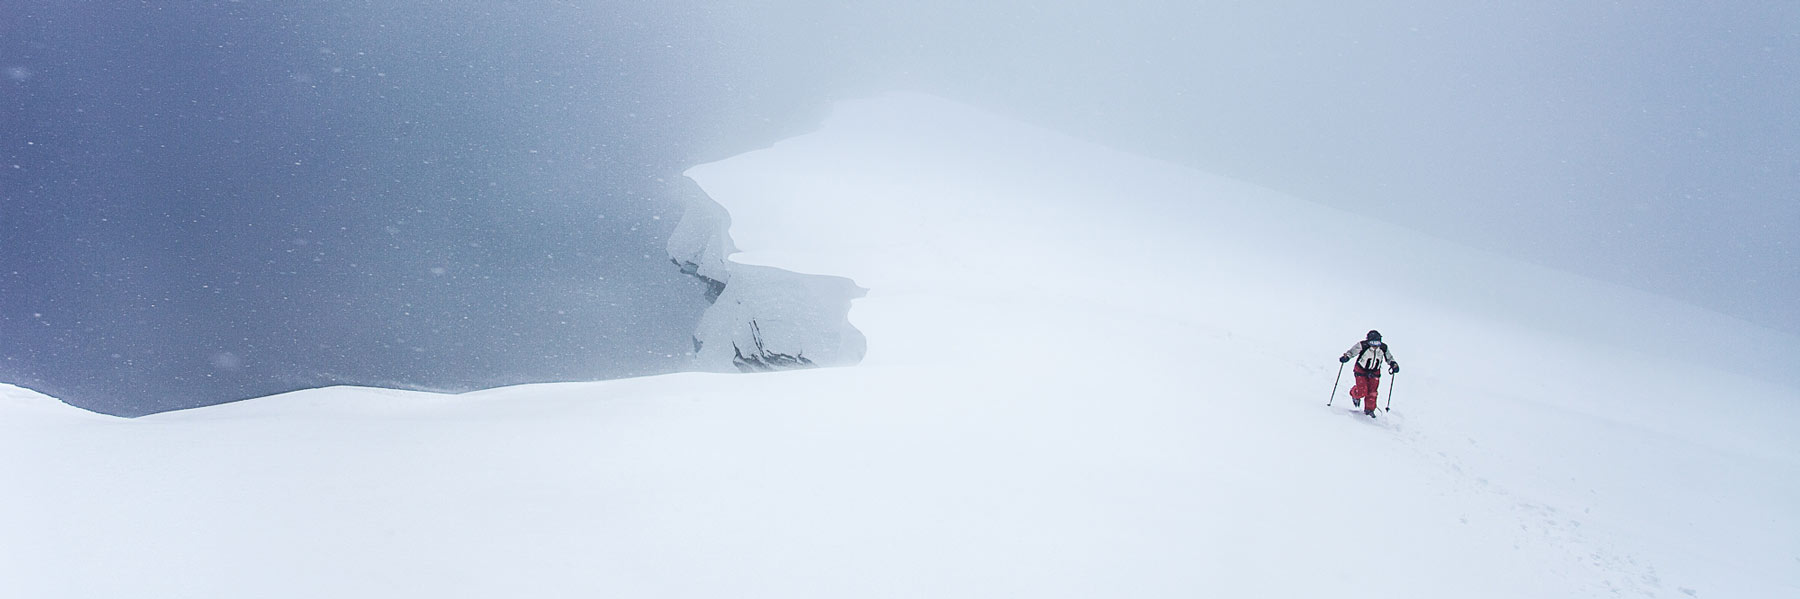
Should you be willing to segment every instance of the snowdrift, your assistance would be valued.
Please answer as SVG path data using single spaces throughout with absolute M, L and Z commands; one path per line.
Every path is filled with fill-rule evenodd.
M 127 421 L 86 414 L 17 388 L 0 388 L 0 554 L 0 581 L 28 597 L 607 596 L 711 597 L 992 596 L 1076 597 L 1308 596 L 1359 597 L 1775 597 L 1800 589 L 1799 397 L 1790 371 L 1760 356 L 1795 356 L 1795 339 L 1657 298 L 1532 267 L 1236 182 L 1115 152 L 930 97 L 897 95 L 841 105 L 821 131 L 689 172 L 729 214 L 730 234 L 684 223 L 671 255 L 723 281 L 755 267 L 847 278 L 845 285 L 770 303 L 752 293 L 716 334 L 729 338 L 771 305 L 823 324 L 842 307 L 790 307 L 793 301 L 866 292 L 847 312 L 858 336 L 838 337 L 855 366 L 748 375 L 696 373 L 597 383 L 522 386 L 454 396 L 351 388 L 321 389 Z M 1328 399 L 1337 355 L 1370 328 L 1382 329 L 1405 369 L 1389 381 L 1394 409 L 1373 420 Z

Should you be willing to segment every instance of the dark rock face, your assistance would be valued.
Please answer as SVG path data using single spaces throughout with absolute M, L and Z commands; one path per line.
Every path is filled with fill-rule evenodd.
M 762 372 L 815 367 L 816 363 L 802 355 L 781 353 L 767 347 L 762 336 L 760 324 L 753 319 L 749 324 L 753 343 L 747 354 L 744 348 L 733 342 L 733 365 L 743 372 Z

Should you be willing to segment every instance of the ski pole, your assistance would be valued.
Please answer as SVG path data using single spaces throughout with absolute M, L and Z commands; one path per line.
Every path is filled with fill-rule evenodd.
M 1394 389 L 1397 385 L 1397 372 L 1392 374 L 1393 378 L 1389 384 L 1389 395 L 1386 407 L 1383 410 L 1391 412 L 1391 406 Z
M 1334 385 L 1331 396 L 1328 399 L 1328 407 L 1332 405 L 1332 403 L 1335 399 L 1335 392 L 1341 380 L 1341 374 L 1344 367 L 1344 363 L 1340 363 L 1340 369 L 1334 379 Z

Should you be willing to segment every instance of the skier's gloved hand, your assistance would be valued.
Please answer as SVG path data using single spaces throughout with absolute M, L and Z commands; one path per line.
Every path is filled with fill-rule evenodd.
M 1349 360 L 1349 356 L 1345 355 L 1347 356 L 1341 356 L 1339 360 L 1341 364 L 1342 363 L 1347 363 Z
M 1390 364 L 1390 374 L 1397 374 L 1400 368 L 1397 363 Z

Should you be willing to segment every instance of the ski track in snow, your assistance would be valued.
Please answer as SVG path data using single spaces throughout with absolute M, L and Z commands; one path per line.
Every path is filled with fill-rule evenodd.
M 1465 507 L 1457 522 L 1468 527 L 1473 519 L 1488 519 L 1513 528 L 1510 539 L 1515 552 L 1554 556 L 1563 569 L 1554 574 L 1580 596 L 1662 597 L 1666 593 L 1655 567 L 1610 543 L 1587 534 L 1582 528 L 1584 523 L 1576 514 L 1587 509 L 1579 506 L 1556 506 L 1534 498 L 1522 496 L 1464 466 L 1463 462 L 1448 449 L 1457 445 L 1432 438 L 1428 428 L 1416 430 L 1409 426 L 1406 411 L 1381 411 L 1377 418 L 1368 418 L 1360 409 L 1344 406 L 1349 400 L 1341 389 L 1337 401 L 1325 409 L 1338 412 L 1348 419 L 1373 429 L 1374 434 L 1389 435 L 1416 460 L 1434 470 L 1445 481 L 1438 487 L 1457 499 L 1451 503 Z M 1328 377 L 1334 369 L 1296 364 L 1310 373 Z M 1382 404 L 1390 400 L 1383 386 Z M 1384 385 L 1394 383 L 1391 378 L 1384 378 Z
M 1566 581 L 1574 582 L 1583 578 L 1598 578 L 1606 591 L 1614 595 L 1661 597 L 1662 586 L 1654 567 L 1640 563 L 1637 557 L 1622 552 L 1609 543 L 1591 538 L 1581 530 L 1584 522 L 1569 515 L 1573 508 L 1563 509 L 1523 497 L 1488 479 L 1471 473 L 1458 459 L 1447 452 L 1433 449 L 1444 445 L 1428 441 L 1424 433 L 1408 432 L 1401 417 L 1389 419 L 1391 430 L 1423 461 L 1434 462 L 1439 471 L 1451 479 L 1448 487 L 1469 497 L 1457 503 L 1464 505 L 1505 504 L 1509 509 L 1503 518 L 1517 522 L 1518 531 L 1514 543 L 1514 549 L 1524 552 L 1555 555 L 1572 570 L 1591 570 L 1587 576 L 1562 575 Z M 1599 588 L 1586 588 L 1583 595 L 1598 595 Z M 1470 516 L 1459 517 L 1460 524 L 1468 525 Z

